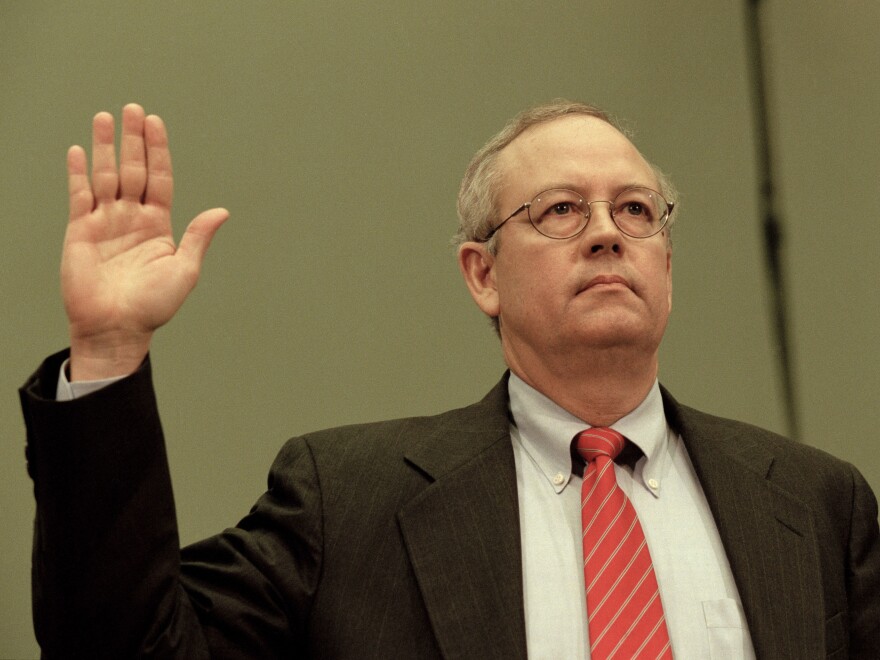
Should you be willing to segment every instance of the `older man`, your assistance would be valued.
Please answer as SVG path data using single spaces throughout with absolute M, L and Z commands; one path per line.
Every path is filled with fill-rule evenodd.
M 227 214 L 219 208 L 196 217 L 176 250 L 170 230 L 171 170 L 164 126 L 133 104 L 124 108 L 120 163 L 114 161 L 112 116 L 102 112 L 94 120 L 93 170 L 89 180 L 84 151 L 74 146 L 68 156 L 71 216 L 61 265 L 72 349 L 48 359 L 21 391 L 37 502 L 34 598 L 37 636 L 47 656 L 128 657 L 367 657 L 762 658 L 875 657 L 880 647 L 880 545 L 875 498 L 854 467 L 754 427 L 702 414 L 677 403 L 657 383 L 658 352 L 671 306 L 670 220 L 676 200 L 667 182 L 600 110 L 561 101 L 521 113 L 476 155 L 460 192 L 459 264 L 473 299 L 496 323 L 509 373 L 479 404 L 439 415 L 325 431 L 287 442 L 272 467 L 268 491 L 236 528 L 179 551 L 164 447 L 146 359 L 153 331 L 171 318 L 194 285 L 205 250 Z

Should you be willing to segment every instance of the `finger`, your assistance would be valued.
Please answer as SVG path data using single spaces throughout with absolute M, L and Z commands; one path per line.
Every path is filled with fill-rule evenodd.
M 176 255 L 187 262 L 198 272 L 205 255 L 216 232 L 229 217 L 229 212 L 222 208 L 215 208 L 199 214 L 188 226 L 180 242 Z
M 95 198 L 97 203 L 115 200 L 118 189 L 118 175 L 115 158 L 114 137 L 114 123 L 113 116 L 105 111 L 96 115 L 93 120 L 92 169 L 92 186 Z
M 167 132 L 163 121 L 156 114 L 145 117 L 144 132 L 146 147 L 147 177 L 146 190 L 143 202 L 170 209 L 173 195 L 173 180 L 170 151 L 168 145 Z
M 144 194 L 147 179 L 146 160 L 144 141 L 144 113 L 143 108 L 136 104 L 130 104 L 123 107 L 123 124 L 120 148 L 119 179 L 119 190 L 120 198 L 139 201 Z
M 94 207 L 94 198 L 87 173 L 87 162 L 85 150 L 79 146 L 73 146 L 68 150 L 67 157 L 68 186 L 69 196 L 69 220 L 73 221 L 91 212 Z

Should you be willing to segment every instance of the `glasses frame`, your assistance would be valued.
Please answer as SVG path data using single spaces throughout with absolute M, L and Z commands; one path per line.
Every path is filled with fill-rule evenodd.
M 530 209 L 535 200 L 549 192 L 557 190 L 570 192 L 579 197 L 586 206 L 585 221 L 582 227 L 573 234 L 564 237 L 550 236 L 544 233 L 537 227 L 528 213 L 528 219 L 533 228 L 540 234 L 552 240 L 566 240 L 578 236 L 586 229 L 592 216 L 592 203 L 609 203 L 609 211 L 612 221 L 617 229 L 626 236 L 636 239 L 650 238 L 660 233 L 667 224 L 676 204 L 667 200 L 660 192 L 644 186 L 631 186 L 618 193 L 613 200 L 598 200 L 586 201 L 581 194 L 567 188 L 553 188 L 542 191 L 535 195 L 532 200 L 524 203 L 491 230 L 480 242 L 487 242 L 510 220 L 524 211 Z M 629 233 L 622 229 L 614 216 L 613 209 L 614 202 L 629 190 L 640 189 L 649 191 L 655 194 L 665 202 L 667 209 L 656 232 L 643 236 L 637 236 Z

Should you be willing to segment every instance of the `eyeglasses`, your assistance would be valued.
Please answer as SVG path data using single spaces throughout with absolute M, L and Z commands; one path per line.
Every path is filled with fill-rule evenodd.
M 509 220 L 526 210 L 532 226 L 541 234 L 552 239 L 567 239 L 579 234 L 586 228 L 591 216 L 591 205 L 595 203 L 608 203 L 613 222 L 622 233 L 633 238 L 648 238 L 660 232 L 666 224 L 675 204 L 668 201 L 658 192 L 648 188 L 632 187 L 624 190 L 612 200 L 594 200 L 588 203 L 576 192 L 565 189 L 551 189 L 540 193 L 530 202 L 526 202 L 491 230 L 482 241 L 487 241 Z

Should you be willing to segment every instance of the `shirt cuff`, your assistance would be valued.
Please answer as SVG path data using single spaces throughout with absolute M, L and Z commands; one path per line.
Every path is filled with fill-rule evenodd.
M 88 380 L 69 382 L 67 375 L 67 369 L 69 362 L 69 357 L 61 365 L 56 391 L 56 401 L 70 401 L 84 396 L 99 390 L 124 378 L 123 376 L 94 380 Z

